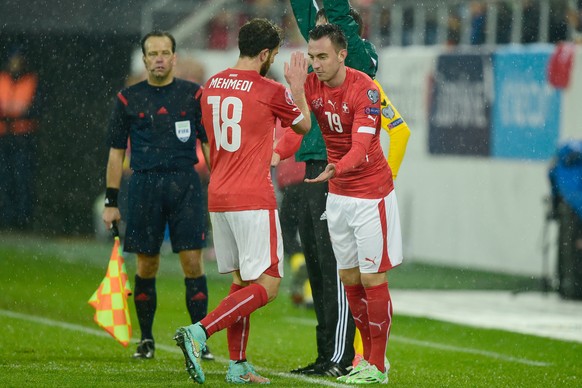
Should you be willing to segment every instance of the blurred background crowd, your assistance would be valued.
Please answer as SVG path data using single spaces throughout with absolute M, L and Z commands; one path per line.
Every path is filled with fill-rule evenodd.
M 422 2 L 407 0 L 354 0 L 350 2 L 361 14 L 365 25 L 363 36 L 374 43 L 377 47 L 448 44 L 452 45 L 463 44 L 498 44 L 548 42 L 552 43 L 572 39 L 580 39 L 582 31 L 582 2 L 578 0 L 494 0 L 490 1 L 430 0 Z M 288 45 L 302 45 L 303 41 L 296 28 L 288 0 L 249 0 L 232 2 L 216 2 L 224 4 L 213 6 L 211 15 L 203 25 L 204 34 L 209 38 L 189 42 L 195 48 L 218 49 L 230 49 L 236 46 L 236 28 L 253 16 L 266 17 L 276 21 L 286 29 Z M 167 10 L 151 13 L 149 23 L 174 25 L 183 21 L 183 12 Z M 198 1 L 201 6 L 206 2 Z

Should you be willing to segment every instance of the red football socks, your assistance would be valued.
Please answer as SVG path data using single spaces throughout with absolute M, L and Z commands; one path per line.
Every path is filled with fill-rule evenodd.
M 368 360 L 370 355 L 371 343 L 370 333 L 368 321 L 368 312 L 366 304 L 366 291 L 362 285 L 354 285 L 350 286 L 344 285 L 350 310 L 354 319 L 356 326 L 360 332 L 362 340 L 364 352 L 363 356 L 365 360 Z
M 257 309 L 267 304 L 268 300 L 268 296 L 264 287 L 258 284 L 254 283 L 239 290 L 225 297 L 218 306 L 203 319 L 199 322 L 204 326 L 209 337 L 217 332 L 233 325 L 243 318 L 248 316 Z
M 367 299 L 367 304 L 369 324 L 369 330 L 371 341 L 370 357 L 366 359 L 372 364 L 377 366 L 379 370 L 383 372 L 385 368 L 384 361 L 387 345 L 388 337 L 391 325 L 392 311 L 392 305 L 387 282 L 377 286 L 365 288 Z
M 248 341 L 248 337 L 250 328 L 250 316 L 245 316 L 227 328 L 227 337 L 230 359 L 236 361 L 246 359 L 246 349 Z M 245 287 L 232 283 L 229 294 L 233 294 Z

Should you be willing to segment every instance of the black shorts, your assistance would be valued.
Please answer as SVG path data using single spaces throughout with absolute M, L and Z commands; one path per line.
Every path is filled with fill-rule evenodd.
M 192 250 L 201 249 L 206 246 L 207 208 L 204 202 L 200 179 L 194 168 L 190 170 L 174 172 L 134 172 L 130 179 L 128 193 L 127 225 L 125 238 L 124 249 L 127 252 L 155 255 L 159 253 L 164 237 L 166 223 L 169 227 L 170 240 L 174 254 L 186 250 Z

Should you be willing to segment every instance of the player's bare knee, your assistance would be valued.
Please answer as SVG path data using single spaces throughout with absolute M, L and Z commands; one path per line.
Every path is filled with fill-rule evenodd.
M 281 280 L 282 279 L 273 277 L 263 274 L 257 281 L 257 283 L 264 287 L 266 291 L 268 299 L 268 303 L 272 301 L 277 297 Z
M 344 285 L 349 285 L 347 286 L 361 284 L 361 275 L 358 267 L 354 268 L 346 269 L 340 269 L 339 271 L 340 279 Z
M 362 283 L 363 286 L 367 288 L 370 287 L 374 287 L 384 283 L 387 282 L 386 273 L 384 272 L 380 272 L 382 273 L 365 273 L 361 275 Z
M 275 300 L 278 295 L 278 288 L 271 290 L 267 290 L 268 299 L 268 303 L 269 303 Z

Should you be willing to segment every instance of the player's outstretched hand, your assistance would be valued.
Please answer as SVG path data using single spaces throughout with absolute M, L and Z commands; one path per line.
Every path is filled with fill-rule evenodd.
M 335 176 L 336 169 L 334 164 L 328 164 L 325 169 L 320 175 L 313 179 L 305 179 L 304 181 L 307 183 L 318 183 L 327 181 Z
M 291 54 L 290 63 L 285 62 L 284 67 L 284 75 L 287 82 L 292 90 L 295 87 L 302 89 L 307 77 L 308 65 L 308 61 L 303 52 L 299 51 L 296 51 Z

